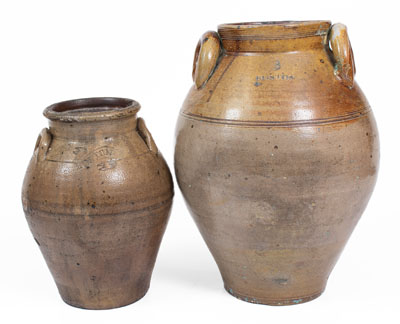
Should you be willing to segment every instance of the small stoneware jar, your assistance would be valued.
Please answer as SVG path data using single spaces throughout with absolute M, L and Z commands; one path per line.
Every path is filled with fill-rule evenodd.
M 198 43 L 193 66 L 193 84 L 182 107 L 176 131 L 175 169 L 178 183 L 193 217 L 220 269 L 226 289 L 234 296 L 249 302 L 276 305 L 300 304 L 318 297 L 325 288 L 328 277 L 366 206 L 374 188 L 379 164 L 379 147 L 378 132 L 370 105 L 354 79 L 355 69 L 353 54 L 346 28 L 342 23 L 333 25 L 328 21 L 286 21 L 227 24 L 220 25 L 217 32 L 206 32 Z
M 49 129 L 45 128 L 39 136 L 25 176 L 22 192 L 23 207 L 29 226 L 53 276 L 63 300 L 70 305 L 91 309 L 102 309 L 118 307 L 132 303 L 143 297 L 147 292 L 160 243 L 168 221 L 173 197 L 173 183 L 168 167 L 141 118 L 135 117 L 141 105 L 133 100 L 118 98 L 88 98 L 57 103 L 45 109 L 44 114 L 49 120 Z

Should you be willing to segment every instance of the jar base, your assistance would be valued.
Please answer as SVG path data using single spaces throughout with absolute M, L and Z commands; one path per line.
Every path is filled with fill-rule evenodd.
M 257 297 L 257 298 L 245 295 L 246 294 L 239 293 L 228 287 L 224 286 L 225 289 L 229 294 L 238 299 L 244 301 L 251 303 L 258 304 L 274 306 L 283 306 L 296 305 L 308 302 L 313 300 L 317 298 L 322 294 L 324 290 L 322 290 L 317 293 L 307 296 L 281 299 L 261 298 Z
M 130 305 L 138 301 L 144 297 L 147 293 L 149 288 L 148 287 L 145 291 L 140 294 L 129 299 L 125 299 L 124 301 L 114 302 L 81 302 L 66 298 L 62 295 L 60 295 L 63 301 L 70 306 L 82 309 L 93 310 L 104 310 L 118 308 Z

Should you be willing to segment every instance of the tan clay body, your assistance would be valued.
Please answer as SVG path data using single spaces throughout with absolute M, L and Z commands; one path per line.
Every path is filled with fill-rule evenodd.
M 156 146 L 142 119 L 137 119 L 136 114 L 140 107 L 138 103 L 128 99 L 112 98 L 91 98 L 59 103 L 46 109 L 44 113 L 50 120 L 50 129 L 44 129 L 39 138 L 25 177 L 22 194 L 23 207 L 32 233 L 44 256 L 64 301 L 74 306 L 93 309 L 113 308 L 129 304 L 143 297 L 148 289 L 153 268 L 161 240 L 169 217 L 173 194 L 173 185 L 169 169 Z
M 331 27 L 330 21 L 310 22 L 250 23 L 220 25 L 218 33 L 209 32 L 204 35 L 197 48 L 193 73 L 194 83 L 182 107 L 176 131 L 175 169 L 178 182 L 193 217 L 219 267 L 226 288 L 232 295 L 249 302 L 276 305 L 298 304 L 315 298 L 323 292 L 329 275 L 368 202 L 376 180 L 379 158 L 379 148 L 377 128 L 369 104 L 354 79 L 355 70 L 352 51 L 345 27 L 339 23 Z

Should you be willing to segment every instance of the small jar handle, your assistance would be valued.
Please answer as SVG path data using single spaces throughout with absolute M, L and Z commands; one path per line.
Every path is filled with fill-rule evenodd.
M 217 65 L 220 56 L 222 51 L 221 41 L 217 32 L 209 31 L 204 33 L 198 43 L 195 52 L 192 74 L 193 80 L 197 89 L 201 88 L 205 85 L 208 80 L 212 75 Z
M 353 53 L 350 41 L 347 32 L 347 28 L 344 24 L 338 23 L 332 26 L 329 33 L 328 37 L 332 51 L 334 62 L 335 74 L 342 83 L 347 87 L 352 88 L 354 84 L 354 79 L 356 71 Z
M 39 135 L 36 142 L 35 146 L 34 153 L 36 156 L 36 161 L 39 162 L 44 161 L 46 157 L 48 150 L 49 150 L 52 139 L 52 137 L 48 129 L 44 128 Z
M 147 128 L 143 119 L 139 117 L 137 120 L 137 129 L 138 133 L 142 139 L 143 139 L 149 150 L 155 153 L 156 154 L 158 153 L 158 149 L 153 139 L 151 134 Z

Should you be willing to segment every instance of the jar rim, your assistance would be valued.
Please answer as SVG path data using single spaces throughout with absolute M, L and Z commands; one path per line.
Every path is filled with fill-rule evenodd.
M 269 21 L 249 22 L 229 23 L 218 25 L 218 31 L 222 39 L 247 39 L 251 38 L 256 39 L 280 39 L 318 36 L 327 34 L 331 26 L 331 22 L 328 20 L 309 20 L 301 21 L 290 20 L 286 21 Z
M 124 118 L 135 115 L 140 109 L 140 104 L 136 101 L 128 98 L 110 97 L 93 97 L 91 98 L 82 98 L 59 102 L 49 106 L 43 111 L 44 116 L 52 121 L 71 122 L 86 122 L 107 120 Z

